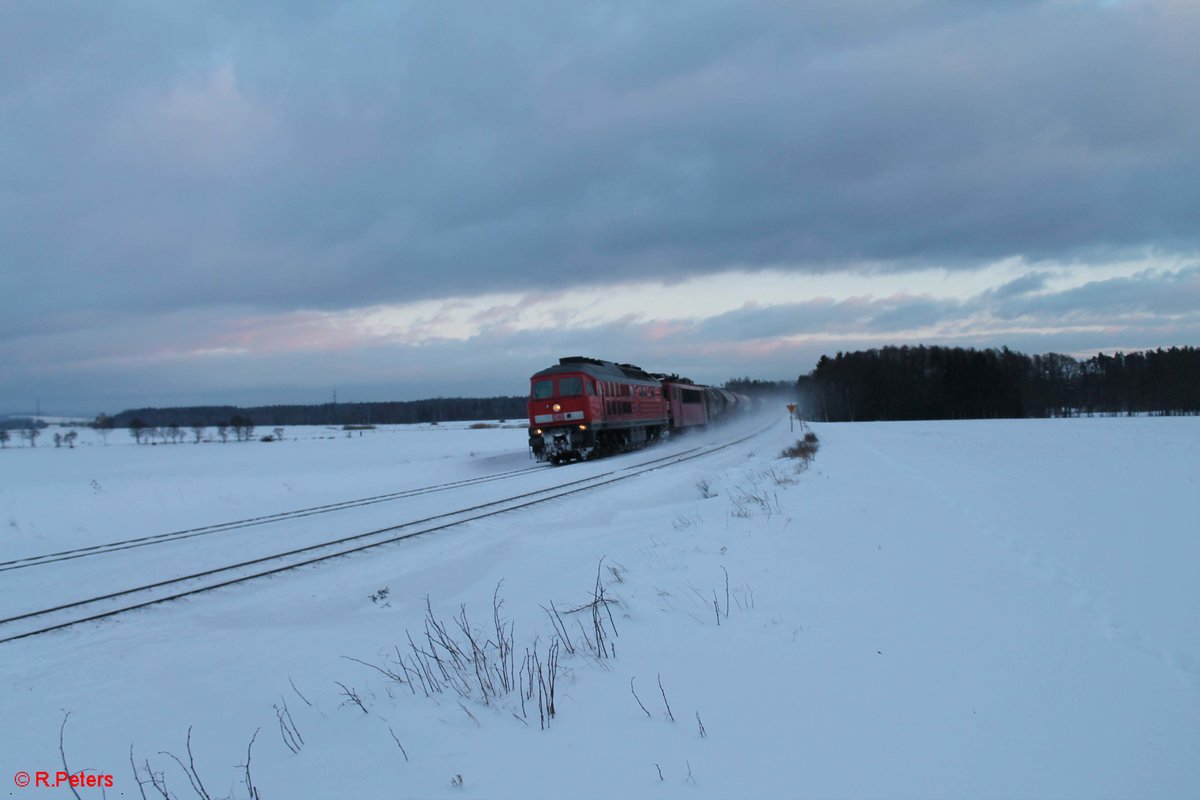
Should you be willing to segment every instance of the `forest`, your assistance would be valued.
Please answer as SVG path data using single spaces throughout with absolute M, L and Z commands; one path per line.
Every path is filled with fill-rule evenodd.
M 933 346 L 902 346 L 822 356 L 813 370 L 797 380 L 796 389 L 805 416 L 811 420 L 840 421 L 1051 417 L 1142 414 L 1173 415 L 1200 413 L 1200 348 L 1182 347 L 1130 353 L 1100 354 L 1082 361 L 1062 354 L 1027 355 L 1004 348 L 982 350 Z

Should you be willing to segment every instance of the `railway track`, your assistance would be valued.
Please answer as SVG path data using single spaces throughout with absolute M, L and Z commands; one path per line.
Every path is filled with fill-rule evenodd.
M 155 545 L 307 517 L 441 492 L 508 479 L 546 469 L 543 465 L 424 487 L 272 514 L 228 522 L 133 538 L 102 544 L 27 557 L 0 562 L 0 572 L 21 569 Z
M 24 612 L 0 619 L 0 645 L 61 630 L 81 624 L 116 617 L 133 611 L 335 559 L 472 522 L 515 511 L 635 478 L 649 472 L 709 455 L 742 443 L 766 431 L 768 427 L 718 445 L 701 446 L 628 465 L 623 465 L 604 472 L 504 498 L 284 551 L 41 609 Z M 265 517 L 240 521 L 249 524 L 272 518 Z M 202 529 L 178 532 L 195 535 Z M 74 550 L 59 555 L 81 555 Z M 129 540 L 121 544 L 130 544 L 141 540 Z

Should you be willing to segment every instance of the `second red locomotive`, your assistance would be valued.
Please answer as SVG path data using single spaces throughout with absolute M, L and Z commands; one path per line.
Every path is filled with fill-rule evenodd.
M 560 358 L 559 363 L 532 375 L 529 406 L 530 446 L 537 460 L 558 464 L 636 448 L 684 429 L 702 426 L 738 405 L 741 397 L 725 390 L 695 385 L 685 378 L 649 373 L 636 366 L 577 356 Z

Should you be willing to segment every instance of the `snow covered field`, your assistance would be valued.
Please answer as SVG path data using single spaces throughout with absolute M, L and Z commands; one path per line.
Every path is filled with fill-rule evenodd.
M 702 444 L 749 439 L 710 455 L 559 500 L 318 565 L 48 635 L 0 644 L 0 769 L 9 797 L 70 797 L 69 788 L 16 788 L 10 775 L 62 770 L 58 733 L 68 710 L 63 749 L 72 770 L 114 776 L 106 797 L 141 797 L 129 759 L 151 767 L 180 799 L 199 796 L 170 752 L 187 764 L 188 729 L 197 773 L 211 796 L 247 797 L 243 765 L 254 732 L 251 774 L 263 798 L 520 797 L 1182 797 L 1200 794 L 1200 539 L 1197 535 L 1200 418 L 1093 419 L 813 425 L 821 449 L 807 471 L 778 453 L 798 438 L 785 420 L 750 420 L 628 456 L 147 547 L 0 573 L 0 617 L 207 563 L 362 530 L 611 470 Z M 346 433 L 320 428 L 289 428 L 283 442 L 136 446 L 119 430 L 106 446 L 88 430 L 75 449 L 13 446 L 0 452 L 0 561 L 503 473 L 530 467 L 523 429 L 442 424 Z M 532 645 L 545 667 L 559 612 L 575 653 L 560 645 L 554 717 L 543 731 L 536 697 L 499 689 L 491 699 L 392 680 L 368 664 L 391 670 L 425 638 L 426 603 L 451 632 L 462 607 L 480 640 L 495 639 L 493 596 L 515 646 L 514 672 Z M 598 573 L 609 604 L 599 623 L 613 650 L 598 658 L 591 609 Z

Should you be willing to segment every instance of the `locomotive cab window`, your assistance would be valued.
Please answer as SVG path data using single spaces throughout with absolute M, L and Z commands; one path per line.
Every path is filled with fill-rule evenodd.
M 533 383 L 532 391 L 532 399 L 545 399 L 553 396 L 553 380 L 540 380 Z
M 559 379 L 559 396 L 565 397 L 572 396 L 576 396 L 582 394 L 582 380 L 578 377 L 565 377 Z

